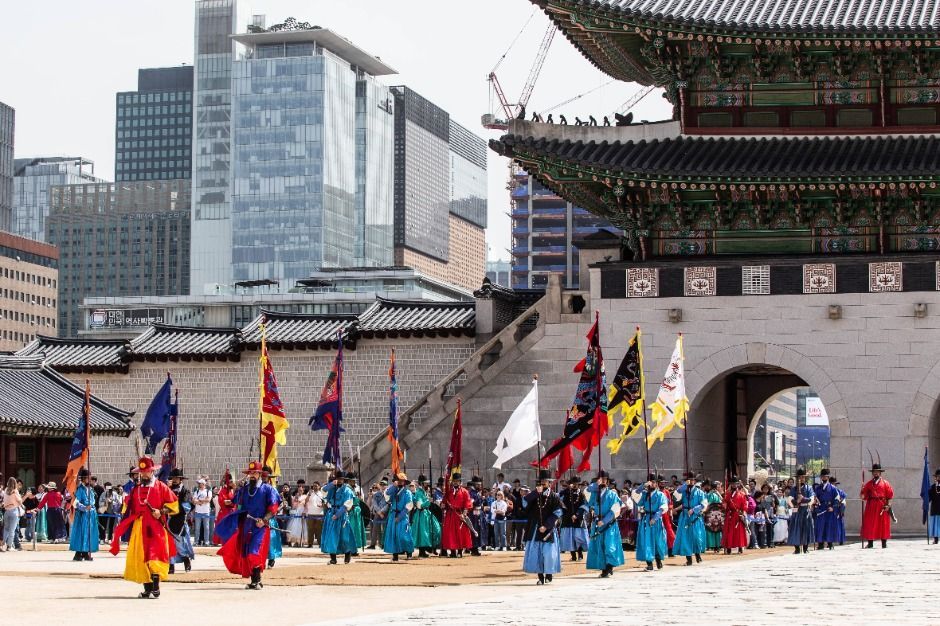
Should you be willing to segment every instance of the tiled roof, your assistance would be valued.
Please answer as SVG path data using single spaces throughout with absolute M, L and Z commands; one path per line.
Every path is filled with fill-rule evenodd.
M 329 348 L 337 346 L 337 335 L 341 330 L 345 344 L 354 344 L 356 336 L 357 315 L 344 315 L 288 313 L 264 311 L 262 315 L 257 318 L 242 330 L 243 342 L 245 346 L 256 347 L 260 346 L 261 338 L 260 326 L 262 319 L 266 319 L 265 332 L 266 341 L 269 347 L 300 348 Z
M 940 170 L 940 137 L 930 136 L 780 138 L 681 138 L 635 142 L 573 142 L 507 135 L 496 141 L 491 141 L 491 148 L 506 156 L 513 156 L 519 152 L 605 168 L 631 176 L 661 176 L 674 175 L 708 177 L 764 177 L 817 178 L 824 175 L 855 176 L 907 176 L 932 175 Z
M 164 360 L 172 358 L 215 360 L 239 360 L 241 333 L 237 328 L 201 328 L 154 324 L 130 342 L 130 353 L 135 360 Z
M 430 302 L 396 301 L 379 298 L 371 307 L 361 314 L 359 321 L 359 332 L 362 337 L 461 335 L 473 335 L 475 330 L 475 302 Z
M 72 437 L 81 414 L 84 400 L 84 390 L 66 379 L 44 364 L 41 357 L 0 356 L 0 428 L 37 435 L 49 435 L 61 437 Z M 91 430 L 93 435 L 107 435 L 128 436 L 134 428 L 128 418 L 134 414 L 119 409 L 91 395 Z
M 61 372 L 127 372 L 128 340 L 96 339 L 62 339 L 40 335 L 16 354 L 19 356 L 29 356 L 42 357 L 44 364 L 54 367 Z
M 901 33 L 933 33 L 940 28 L 940 0 L 573 0 L 572 4 L 635 18 L 689 27 L 696 26 L 712 26 L 720 29 L 765 32 L 881 34 L 890 35 Z M 546 0 L 532 0 L 536 4 L 546 6 Z

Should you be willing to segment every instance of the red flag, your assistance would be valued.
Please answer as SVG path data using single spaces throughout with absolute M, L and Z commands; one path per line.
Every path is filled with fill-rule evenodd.
M 447 461 L 447 475 L 449 479 L 455 472 L 461 472 L 462 443 L 462 414 L 461 399 L 457 398 L 457 407 L 454 418 L 450 446 Z

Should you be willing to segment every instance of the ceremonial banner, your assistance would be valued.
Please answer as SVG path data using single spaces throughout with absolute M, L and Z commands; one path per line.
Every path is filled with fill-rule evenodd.
M 74 497 L 79 470 L 84 467 L 89 469 L 90 429 L 91 406 L 90 401 L 90 382 L 86 379 L 83 407 L 73 438 L 65 476 L 62 481 L 64 486 L 65 492 Z M 71 509 L 71 499 L 67 508 Z
M 645 402 L 643 369 L 642 364 L 641 333 L 638 326 L 636 332 L 620 365 L 609 390 L 608 399 L 608 415 L 612 420 L 619 411 L 623 417 L 621 421 L 622 430 L 620 436 L 607 444 L 612 454 L 618 454 L 624 441 L 641 430 L 645 420 Z
M 684 428 L 688 410 L 689 404 L 685 389 L 682 341 L 681 333 L 677 339 L 673 353 L 662 382 L 656 399 L 652 406 L 652 419 L 653 425 L 649 433 L 648 443 L 650 449 L 656 441 L 662 441 L 667 433 L 671 431 L 674 426 Z
M 461 471 L 462 455 L 462 412 L 461 399 L 457 397 L 457 408 L 454 417 L 451 440 L 447 460 L 447 479 L 449 480 L 453 473 Z
M 503 463 L 515 457 L 541 441 L 541 433 L 538 412 L 538 381 L 534 378 L 532 388 L 513 412 L 504 428 L 497 438 L 496 447 L 492 452 L 498 457 L 492 466 L 497 469 L 501 469 Z
M 159 480 L 166 482 L 169 480 L 169 474 L 177 465 L 177 449 L 178 425 L 179 403 L 179 393 L 177 389 L 176 394 L 176 402 L 171 405 L 170 422 L 170 427 L 168 435 L 164 443 L 161 462 L 161 467 L 158 476 Z
M 402 471 L 401 466 L 403 459 L 403 453 L 400 447 L 399 441 L 398 422 L 399 415 L 398 388 L 396 372 L 396 362 L 394 349 L 392 349 L 389 373 L 390 384 L 389 389 L 389 417 L 388 436 L 391 446 L 391 472 L 393 477 Z
M 159 443 L 168 437 L 170 430 L 170 417 L 172 409 L 172 380 L 168 372 L 167 378 L 151 402 L 148 408 L 140 428 L 142 435 L 146 441 L 145 453 L 149 455 L 154 454 Z
M 266 341 L 266 325 L 263 321 L 260 325 L 261 335 L 261 349 L 259 379 L 260 392 L 259 407 L 260 437 L 260 458 L 262 465 L 271 468 L 271 475 L 276 477 L 280 475 L 277 450 L 277 444 L 286 445 L 286 431 L 289 427 L 283 404 L 280 399 L 277 382 L 267 350 Z
M 929 516 L 931 483 L 930 479 L 930 475 L 928 455 L 928 450 L 925 446 L 923 473 L 922 478 L 922 483 L 920 493 L 922 500 L 922 524 L 926 524 Z
M 323 430 L 328 430 L 328 435 L 322 459 L 324 463 L 339 466 L 342 462 L 340 444 L 340 434 L 343 430 L 341 425 L 342 417 L 343 348 L 342 336 L 340 331 L 338 350 L 332 369 L 321 393 L 319 403 L 313 416 L 309 418 L 308 422 L 312 431 Z
M 603 437 L 609 431 L 610 421 L 607 411 L 606 379 L 603 358 L 599 340 L 599 314 L 596 314 L 595 321 L 587 335 L 588 344 L 585 358 L 575 366 L 574 371 L 582 374 L 563 431 L 563 435 L 552 444 L 541 459 L 541 466 L 545 467 L 568 446 L 572 446 L 584 452 L 578 468 L 578 472 L 590 469 L 590 456 L 595 447 L 599 445 Z M 570 469 L 570 464 L 559 462 L 558 469 L 559 476 Z M 562 459 L 572 457 L 567 453 Z

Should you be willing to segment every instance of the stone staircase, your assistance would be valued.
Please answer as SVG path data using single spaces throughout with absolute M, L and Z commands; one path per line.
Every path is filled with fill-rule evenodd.
M 546 339 L 546 329 L 553 323 L 590 324 L 590 310 L 575 314 L 562 312 L 563 300 L 573 292 L 562 292 L 559 281 L 551 281 L 545 295 L 500 329 L 463 363 L 399 416 L 401 444 L 407 455 L 406 467 L 411 478 L 429 472 L 429 455 L 431 476 L 436 481 L 446 461 L 452 424 L 459 396 L 462 403 L 463 433 L 463 472 L 466 479 L 475 474 L 486 477 L 496 474 L 491 468 L 496 438 L 512 411 L 531 388 L 532 374 L 540 373 L 540 405 L 563 406 L 565 401 L 544 393 L 555 372 L 570 370 L 565 346 L 549 341 L 553 348 L 541 349 L 539 344 Z M 389 471 L 390 446 L 384 429 L 372 438 L 360 451 L 362 476 L 365 484 L 370 484 Z M 556 436 L 562 427 L 559 419 L 555 429 L 543 427 L 543 437 Z M 520 467 L 508 469 L 530 470 L 526 459 L 517 461 Z M 571 393 L 569 387 L 561 395 Z M 576 347 L 583 351 L 583 344 Z

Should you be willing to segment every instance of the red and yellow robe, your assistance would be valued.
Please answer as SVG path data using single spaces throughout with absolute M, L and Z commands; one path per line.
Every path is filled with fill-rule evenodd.
M 167 516 L 165 512 L 158 520 L 153 517 L 151 507 L 157 510 L 166 509 L 172 514 L 178 513 L 179 504 L 176 496 L 167 485 L 154 479 L 151 486 L 136 485 L 126 499 L 126 518 L 115 528 L 110 552 L 116 556 L 120 550 L 120 538 L 128 528 L 132 529 L 127 549 L 124 579 L 139 583 L 149 583 L 153 574 L 158 574 L 161 580 L 167 580 L 170 558 L 176 554 L 175 543 L 172 539 L 166 526 Z

